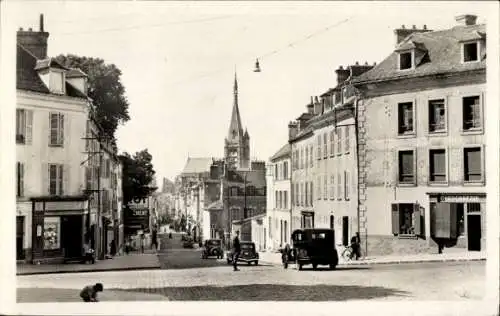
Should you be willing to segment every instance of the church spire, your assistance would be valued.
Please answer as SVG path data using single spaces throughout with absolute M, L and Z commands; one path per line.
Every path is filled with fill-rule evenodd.
M 243 131 L 242 127 L 240 114 L 238 104 L 238 91 L 237 76 L 235 71 L 234 87 L 233 88 L 234 97 L 232 113 L 229 130 L 228 136 L 228 140 L 231 141 L 235 141 L 239 140 L 239 136 L 243 136 Z

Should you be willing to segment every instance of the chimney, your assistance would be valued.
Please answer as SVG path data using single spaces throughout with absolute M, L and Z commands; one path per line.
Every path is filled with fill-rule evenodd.
M 401 28 L 394 30 L 394 32 L 396 36 L 396 45 L 400 43 L 407 37 L 411 34 L 414 33 L 420 33 L 433 31 L 427 29 L 427 25 L 424 25 L 422 29 L 418 29 L 414 24 L 411 29 L 409 29 L 405 28 L 405 25 L 402 25 Z
M 314 111 L 314 115 L 321 115 L 322 113 L 322 105 L 319 101 L 318 97 L 316 95 L 314 98 L 314 108 L 313 106 Z
M 307 113 L 310 114 L 314 114 L 314 108 L 313 97 L 311 97 L 311 101 L 307 106 Z
M 475 15 L 471 15 L 468 14 L 464 15 L 456 16 L 455 19 L 459 26 L 469 26 L 474 25 L 476 24 L 477 16 Z
M 292 139 L 296 137 L 298 133 L 298 126 L 297 122 L 289 122 L 288 126 L 289 132 L 289 139 Z
M 45 59 L 47 56 L 47 41 L 50 33 L 43 31 L 43 13 L 40 17 L 40 31 L 38 32 L 32 30 L 30 27 L 28 31 L 24 31 L 21 27 L 17 33 L 17 43 L 21 45 L 31 53 L 38 59 Z
M 339 67 L 335 72 L 337 76 L 337 84 L 341 84 L 342 83 L 348 78 L 350 74 L 350 70 L 348 68 L 344 69 L 343 66 L 339 66 Z

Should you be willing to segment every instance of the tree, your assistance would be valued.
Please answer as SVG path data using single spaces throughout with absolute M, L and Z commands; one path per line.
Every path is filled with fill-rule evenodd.
M 67 55 L 59 55 L 55 59 L 68 68 L 78 68 L 88 75 L 88 96 L 92 99 L 96 109 L 96 119 L 98 123 L 103 129 L 106 134 L 114 139 L 115 134 L 118 124 L 122 124 L 131 119 L 128 112 L 129 104 L 125 94 L 125 89 L 121 82 L 121 71 L 113 64 L 105 64 L 101 58 L 83 57 L 69 54 Z
M 132 156 L 126 152 L 119 156 L 123 164 L 123 180 L 122 184 L 123 192 L 123 199 L 125 204 L 126 204 L 136 197 L 141 198 L 148 196 L 158 189 L 156 187 L 152 187 L 151 184 L 154 178 L 155 171 L 154 171 L 152 163 L 152 156 L 146 148 L 144 150 L 137 152 Z

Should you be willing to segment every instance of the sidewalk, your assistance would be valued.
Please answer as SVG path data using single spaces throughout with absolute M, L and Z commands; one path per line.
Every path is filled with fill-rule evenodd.
M 38 265 L 28 264 L 17 264 L 17 270 L 16 275 L 48 274 L 55 273 L 69 273 L 90 272 L 111 271 L 130 270 L 153 269 L 160 269 L 160 264 L 157 255 L 153 250 L 146 250 L 144 254 L 133 252 L 127 255 L 117 256 L 112 259 L 107 259 L 98 261 L 94 264 L 81 264 L 77 263 L 59 264 L 42 264 Z
M 339 266 L 354 266 L 361 265 L 384 264 L 418 263 L 429 262 L 439 262 L 462 261 L 473 261 L 486 260 L 486 252 L 457 252 L 453 252 L 438 254 L 427 254 L 405 255 L 399 255 L 361 258 L 360 260 L 344 261 L 343 258 L 339 258 Z M 273 252 L 260 252 L 259 254 L 261 263 L 262 262 L 278 265 L 281 265 L 281 254 Z

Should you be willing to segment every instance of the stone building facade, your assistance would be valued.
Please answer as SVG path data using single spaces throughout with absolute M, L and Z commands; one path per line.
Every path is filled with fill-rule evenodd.
M 484 120 L 487 110 L 485 105 L 486 81 L 486 36 L 485 25 L 476 25 L 476 16 L 466 15 L 457 17 L 458 25 L 446 30 L 436 31 L 402 28 L 395 31 L 397 43 L 395 50 L 376 67 L 357 78 L 354 83 L 361 96 L 357 106 L 359 149 L 359 185 L 361 228 L 365 251 L 370 255 L 402 253 L 436 252 L 439 244 L 445 247 L 460 247 L 472 250 L 485 250 L 485 216 L 486 190 Z

